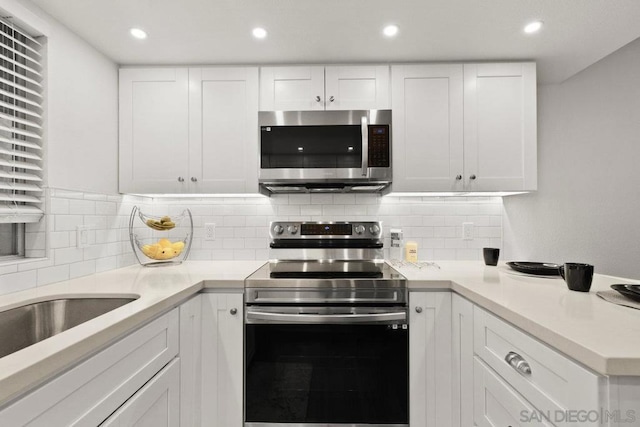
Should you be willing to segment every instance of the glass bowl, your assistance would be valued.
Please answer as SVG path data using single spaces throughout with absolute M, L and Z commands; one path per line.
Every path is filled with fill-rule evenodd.
M 129 232 L 131 244 L 134 254 L 141 265 L 152 266 L 178 264 L 186 260 L 191 247 L 193 232 L 193 222 L 190 210 L 186 208 L 180 215 L 164 215 L 160 216 L 150 215 L 142 212 L 139 207 L 134 206 L 130 217 Z

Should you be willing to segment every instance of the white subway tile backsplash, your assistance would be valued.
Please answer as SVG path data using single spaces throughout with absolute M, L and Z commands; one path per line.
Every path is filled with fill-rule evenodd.
M 31 246 L 29 253 L 50 257 L 36 261 L 0 267 L 0 293 L 6 293 L 117 268 L 138 264 L 129 242 L 129 217 L 134 206 L 138 206 L 146 213 L 157 215 L 179 215 L 188 207 L 194 219 L 194 237 L 189 259 L 196 260 L 269 259 L 268 243 L 269 223 L 276 220 L 341 220 L 382 221 L 385 234 L 384 245 L 389 246 L 389 228 L 403 228 L 405 242 L 410 240 L 417 241 L 419 260 L 470 259 L 481 260 L 481 247 L 502 247 L 502 199 L 493 197 L 482 198 L 462 197 L 384 197 L 374 194 L 305 194 L 275 195 L 269 198 L 150 198 L 141 196 L 92 194 L 51 188 L 47 221 L 30 225 L 27 246 Z M 89 225 L 89 248 L 76 249 L 76 226 Z M 474 239 L 469 241 L 462 240 L 462 222 L 474 222 Z M 216 223 L 215 241 L 204 241 L 204 223 Z M 168 238 L 175 238 L 177 231 L 167 233 Z
M 83 224 L 83 216 L 81 215 L 71 214 L 73 215 L 56 215 L 54 222 L 55 231 L 75 231 L 77 226 Z
M 61 281 L 69 279 L 70 275 L 70 270 L 69 265 L 61 265 L 58 266 L 43 268 L 37 270 L 37 282 L 36 286 L 40 286 Z
M 85 276 L 90 274 L 94 274 L 96 271 L 96 260 L 88 260 L 90 261 L 77 262 L 70 265 L 70 279 Z

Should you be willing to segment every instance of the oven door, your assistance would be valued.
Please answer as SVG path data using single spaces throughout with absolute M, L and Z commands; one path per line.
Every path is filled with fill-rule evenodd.
M 288 426 L 368 426 L 408 426 L 408 333 L 406 307 L 334 307 L 305 305 L 300 307 L 282 306 L 248 306 L 246 310 L 245 381 L 245 427 Z

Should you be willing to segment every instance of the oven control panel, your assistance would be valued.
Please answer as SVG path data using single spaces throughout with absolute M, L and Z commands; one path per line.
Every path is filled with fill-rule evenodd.
M 382 225 L 380 221 L 357 222 L 307 222 L 285 221 L 277 221 L 270 224 L 270 235 L 271 239 L 338 239 L 342 238 L 363 239 L 382 239 Z

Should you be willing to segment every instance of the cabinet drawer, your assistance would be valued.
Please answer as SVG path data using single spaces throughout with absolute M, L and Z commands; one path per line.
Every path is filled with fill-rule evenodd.
M 562 413 L 578 411 L 583 412 L 598 410 L 602 407 L 599 396 L 604 383 L 604 378 L 592 373 L 566 357 L 511 325 L 479 308 L 474 306 L 474 352 L 480 358 L 537 409 L 554 414 L 555 418 L 562 419 Z M 558 425 L 591 425 L 583 421 L 577 424 L 559 422 Z M 508 354 L 514 355 L 511 364 L 506 361 Z M 528 364 L 530 371 L 526 373 L 525 364 Z M 515 367 L 520 360 L 520 371 Z
M 178 354 L 179 344 L 179 335 L 178 308 L 149 323 L 39 388 L 0 412 L 0 426 L 95 426 L 101 423 Z
M 525 427 L 542 426 L 554 427 L 522 397 L 491 369 L 484 364 L 478 357 L 474 357 L 474 424 L 480 427 L 503 427 L 508 426 L 512 427 L 521 426 Z

